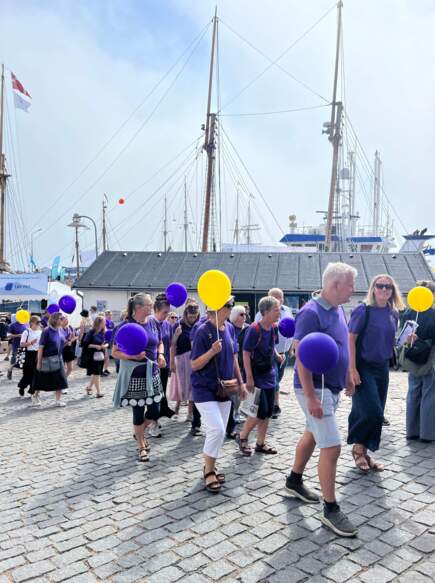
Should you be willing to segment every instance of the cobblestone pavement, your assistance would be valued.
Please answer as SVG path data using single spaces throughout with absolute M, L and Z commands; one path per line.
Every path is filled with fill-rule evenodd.
M 105 399 L 84 398 L 83 371 L 73 375 L 66 408 L 54 408 L 54 395 L 44 394 L 42 409 L 30 409 L 28 398 L 19 399 L 15 383 L 3 380 L 0 386 L 0 583 L 13 581 L 91 583 L 95 581 L 122 583 L 137 581 L 155 583 L 178 581 L 185 583 L 222 582 L 345 582 L 383 583 L 390 581 L 428 583 L 435 581 L 435 444 L 406 443 L 404 436 L 406 377 L 403 373 L 393 373 L 387 411 L 392 426 L 385 429 L 379 458 L 388 466 L 382 474 L 361 475 L 353 467 L 349 449 L 346 445 L 338 467 L 338 498 L 343 508 L 360 527 L 358 539 L 339 539 L 316 519 L 319 508 L 302 504 L 284 495 L 283 486 L 297 438 L 303 427 L 303 419 L 292 394 L 282 394 L 283 416 L 272 424 L 271 441 L 279 448 L 279 455 L 242 458 L 231 441 L 226 442 L 220 468 L 228 478 L 222 494 L 214 496 L 204 491 L 200 478 L 202 438 L 188 436 L 188 425 L 182 420 L 165 423 L 163 439 L 153 439 L 150 463 L 137 463 L 129 410 L 112 411 L 110 402 L 114 376 L 104 380 Z M 344 397 L 339 417 L 344 436 L 350 401 Z M 317 487 L 315 460 L 307 470 L 307 479 Z M 289 391 L 291 371 L 284 382 L 284 391 Z

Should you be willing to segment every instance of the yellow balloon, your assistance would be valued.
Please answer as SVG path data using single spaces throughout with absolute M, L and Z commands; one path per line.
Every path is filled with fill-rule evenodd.
M 29 312 L 26 310 L 21 309 L 16 312 L 16 320 L 21 324 L 27 324 L 29 321 L 31 316 Z
M 201 275 L 198 281 L 198 293 L 202 301 L 205 305 L 213 310 L 220 310 L 231 296 L 231 282 L 228 276 L 223 272 L 219 270 L 209 270 Z
M 417 286 L 410 290 L 407 297 L 407 300 L 409 307 L 417 312 L 424 312 L 431 308 L 434 302 L 434 298 L 433 294 L 429 288 L 422 286 Z

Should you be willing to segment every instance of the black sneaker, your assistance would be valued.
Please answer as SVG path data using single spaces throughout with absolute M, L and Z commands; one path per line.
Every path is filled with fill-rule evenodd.
M 306 503 L 313 504 L 320 502 L 320 497 L 313 491 L 304 486 L 303 481 L 299 482 L 290 481 L 287 477 L 285 488 L 286 491 L 290 494 Z
M 334 532 L 338 535 L 344 537 L 354 537 L 358 534 L 358 529 L 352 523 L 344 514 L 338 506 L 335 510 L 329 511 L 325 508 L 323 513 L 319 517 L 322 523 L 328 527 Z
M 382 425 L 385 426 L 390 426 L 390 421 L 385 417 L 383 417 Z
M 24 396 L 25 390 L 24 388 L 19 388 L 19 394 L 20 396 Z
M 274 405 L 272 413 L 272 419 L 277 419 L 281 414 L 281 410 L 279 406 L 275 405 Z
M 8 380 L 12 380 L 12 371 L 10 370 L 8 370 L 7 374 L 7 378 Z

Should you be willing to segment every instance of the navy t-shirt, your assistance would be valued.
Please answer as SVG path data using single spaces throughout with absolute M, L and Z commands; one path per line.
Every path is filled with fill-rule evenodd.
M 273 364 L 274 352 L 275 346 L 278 342 L 278 331 L 276 327 L 272 327 L 270 330 L 266 330 L 258 323 L 249 326 L 245 333 L 243 341 L 243 350 L 251 353 L 252 359 L 251 363 L 254 381 L 255 386 L 262 389 L 275 389 L 276 385 L 276 370 Z M 257 372 L 255 368 L 255 363 L 256 359 L 264 361 L 270 360 L 271 364 L 270 368 L 267 372 L 261 373 Z
M 226 321 L 224 330 L 219 330 L 219 337 L 222 341 L 222 351 L 215 357 L 210 360 L 202 369 L 191 372 L 193 402 L 200 402 L 216 401 L 216 389 L 218 384 L 217 369 L 221 380 L 228 380 L 234 378 L 234 356 L 235 352 L 234 341 L 232 330 L 232 326 Z M 210 350 L 211 346 L 217 339 L 217 329 L 209 320 L 198 326 L 192 344 L 191 360 L 194 360 Z M 215 358 L 217 363 L 217 368 L 216 370 Z
M 8 333 L 11 334 L 19 334 L 20 336 L 12 339 L 12 347 L 13 351 L 17 351 L 20 346 L 21 338 L 21 334 L 29 327 L 25 324 L 22 324 L 16 321 L 8 326 Z
M 192 326 L 190 326 L 182 321 L 178 324 L 174 325 L 173 330 L 173 335 L 178 326 L 181 326 L 182 331 L 180 335 L 177 339 L 176 346 L 176 355 L 180 356 L 191 350 L 191 340 L 190 335 L 191 337 Z

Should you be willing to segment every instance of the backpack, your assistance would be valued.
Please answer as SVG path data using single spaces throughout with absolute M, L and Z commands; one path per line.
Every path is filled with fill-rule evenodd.
M 259 345 L 262 339 L 262 328 L 258 322 L 255 322 L 249 326 L 246 326 L 241 332 L 238 339 L 239 350 L 238 351 L 238 361 L 241 372 L 244 373 L 243 354 L 243 344 L 246 333 L 246 331 L 253 327 L 258 335 L 257 341 L 251 353 L 252 368 L 258 375 L 269 371 L 272 365 L 272 359 L 274 352 L 274 347 L 278 334 L 278 327 L 274 323 L 272 327 L 271 344 L 270 348 L 272 349 L 269 357 L 263 357 L 259 360 L 258 356 L 254 361 L 254 354 L 255 350 Z

